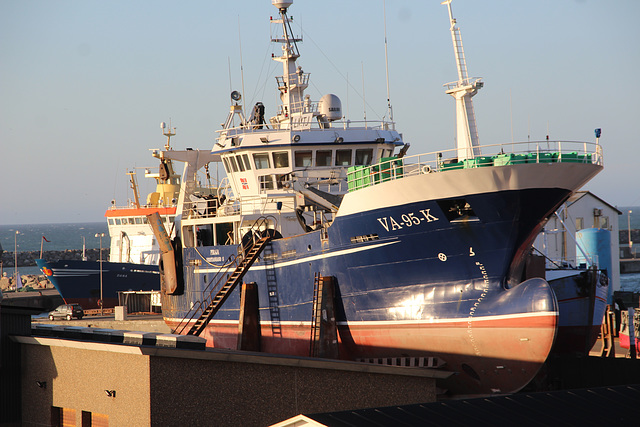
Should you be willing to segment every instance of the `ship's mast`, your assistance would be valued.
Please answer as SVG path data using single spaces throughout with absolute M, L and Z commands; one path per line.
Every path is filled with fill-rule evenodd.
M 447 88 L 446 93 L 452 95 L 456 101 L 457 145 L 458 159 L 459 161 L 480 155 L 478 136 L 472 98 L 483 85 L 483 83 L 480 78 L 469 78 L 468 76 L 466 63 L 460 31 L 456 26 L 456 21 L 453 17 L 451 3 L 452 0 L 445 0 L 440 4 L 447 5 L 450 22 L 450 27 L 457 67 L 458 75 L 458 81 L 443 85 Z
M 296 65 L 296 60 L 300 56 L 297 44 L 303 39 L 294 37 L 291 28 L 291 20 L 287 14 L 287 10 L 293 1 L 283 0 L 272 0 L 272 5 L 279 9 L 280 19 L 270 21 L 276 24 L 281 24 L 282 30 L 282 38 L 272 38 L 272 42 L 277 42 L 282 43 L 282 56 L 272 58 L 283 64 L 283 75 L 276 77 L 282 105 L 278 114 L 274 119 L 281 124 L 291 123 L 291 115 L 297 113 L 303 112 L 304 108 L 303 103 L 304 91 L 308 86 L 308 73 L 303 73 L 302 68 Z

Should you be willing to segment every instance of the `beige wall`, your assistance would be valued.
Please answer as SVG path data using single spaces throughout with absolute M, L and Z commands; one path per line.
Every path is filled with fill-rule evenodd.
M 435 377 L 449 374 L 428 369 L 380 366 L 314 359 L 277 357 L 267 355 L 237 352 L 185 350 L 78 341 L 41 337 L 16 337 L 22 348 L 22 394 L 23 425 L 32 426 L 49 424 L 52 406 L 76 409 L 76 425 L 81 425 L 82 410 L 109 415 L 109 426 L 190 426 L 194 425 L 237 426 L 263 426 L 281 421 L 301 413 L 325 412 L 382 406 L 429 402 L 435 400 Z M 116 398 L 108 397 L 103 390 L 116 390 Z M 46 381 L 46 388 L 39 388 L 35 381 Z
M 22 386 L 23 392 L 22 411 L 23 425 L 28 426 L 42 425 L 50 420 L 51 406 L 76 409 L 76 425 L 81 426 L 81 411 L 88 411 L 109 415 L 109 426 L 134 426 L 149 425 L 149 358 L 144 356 L 74 348 L 23 345 Z M 104 390 L 116 390 L 116 398 L 108 397 Z M 46 388 L 39 388 L 36 381 L 47 381 Z

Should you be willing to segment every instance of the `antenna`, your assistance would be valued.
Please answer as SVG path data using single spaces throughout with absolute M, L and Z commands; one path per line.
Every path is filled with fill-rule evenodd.
M 383 1 L 384 21 L 384 37 L 385 57 L 386 79 L 387 98 L 388 108 L 388 112 L 390 121 L 393 122 L 393 114 L 391 105 L 390 100 L 389 75 L 388 60 L 387 41 L 386 22 L 386 1 Z
M 240 25 L 240 19 L 238 14 L 238 28 L 239 46 L 240 60 L 241 76 L 241 80 L 242 94 L 246 94 L 244 86 L 243 64 L 242 57 L 242 46 L 241 42 Z M 242 114 L 244 117 L 244 110 L 242 105 Z
M 161 122 L 160 126 L 164 135 L 167 136 L 167 142 L 165 145 L 165 150 L 169 150 L 171 149 L 170 144 L 170 138 L 176 134 L 176 129 L 175 127 L 171 128 L 171 120 L 170 118 L 170 123 L 168 128 L 165 122 Z
M 509 92 L 510 96 L 510 119 L 511 133 L 512 145 L 514 142 L 513 123 L 513 119 L 512 102 L 512 91 L 510 88 Z
M 349 75 L 347 71 L 346 76 L 346 81 L 347 85 L 346 90 L 346 96 L 347 112 L 346 116 L 347 118 L 350 117 L 349 106 Z
M 228 67 L 229 85 L 229 90 L 230 92 L 233 90 L 232 87 L 232 80 L 231 69 L 230 58 L 228 55 Z
M 364 71 L 363 62 L 361 61 L 362 78 L 363 92 L 362 96 L 363 100 L 363 106 L 364 116 L 365 128 L 367 127 L 366 108 L 365 88 Z

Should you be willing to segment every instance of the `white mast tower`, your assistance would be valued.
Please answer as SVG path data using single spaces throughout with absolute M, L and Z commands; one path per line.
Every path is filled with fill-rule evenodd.
M 480 155 L 478 136 L 472 98 L 483 85 L 483 83 L 480 78 L 468 78 L 467 69 L 460 31 L 456 26 L 456 21 L 453 17 L 451 5 L 451 0 L 445 0 L 441 4 L 448 6 L 451 32 L 458 73 L 458 81 L 445 84 L 446 92 L 454 97 L 456 101 L 457 145 L 458 162 L 460 161 Z
M 287 15 L 287 9 L 294 2 L 291 0 L 272 0 L 272 5 L 278 8 L 280 15 L 280 19 L 276 20 L 272 20 L 272 23 L 278 23 L 282 24 L 282 38 L 272 38 L 272 42 L 277 42 L 282 43 L 282 56 L 272 58 L 283 64 L 283 75 L 276 77 L 282 103 L 281 108 L 276 117 L 272 118 L 272 122 L 274 121 L 280 124 L 280 128 L 290 128 L 292 114 L 298 115 L 305 110 L 304 99 L 304 91 L 308 86 L 309 73 L 303 73 L 301 66 L 296 67 L 296 60 L 300 56 L 297 43 L 303 39 L 294 37 L 291 28 L 290 19 Z

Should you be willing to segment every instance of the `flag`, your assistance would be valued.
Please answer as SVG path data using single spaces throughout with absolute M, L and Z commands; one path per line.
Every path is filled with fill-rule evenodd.
M 49 242 L 51 242 L 43 235 L 42 237 L 44 241 Z

